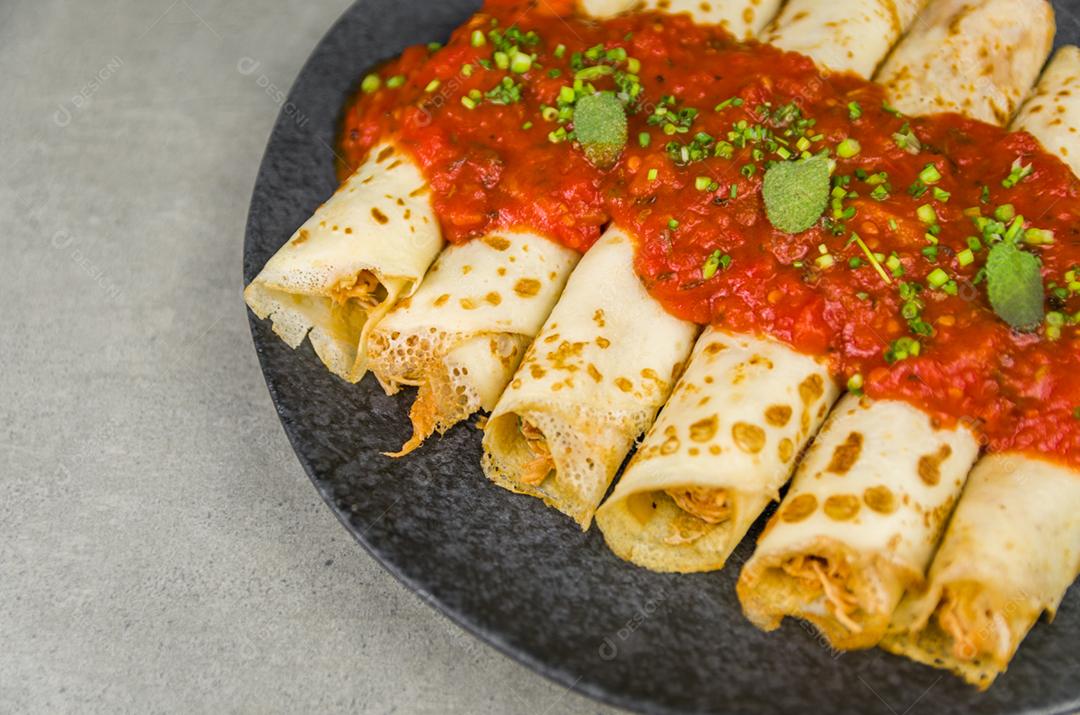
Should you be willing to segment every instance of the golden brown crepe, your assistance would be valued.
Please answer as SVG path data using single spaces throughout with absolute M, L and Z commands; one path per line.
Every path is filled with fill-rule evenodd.
M 787 481 L 803 447 L 816 432 L 839 392 L 825 361 L 801 354 L 770 338 L 739 336 L 709 327 L 698 341 L 688 368 L 615 489 L 596 516 L 609 547 L 622 558 L 652 570 L 686 572 L 719 569 L 751 525 Z
M 274 332 L 295 349 L 307 335 L 317 355 L 332 372 L 350 382 L 358 382 L 367 370 L 366 338 L 376 323 L 402 297 L 412 294 L 442 247 L 443 239 L 431 202 L 429 187 L 414 159 L 390 143 L 376 147 L 367 161 L 307 220 L 269 261 L 244 292 L 245 301 L 258 317 L 272 319 Z
M 920 410 L 900 401 L 875 401 L 848 395 L 839 402 L 799 467 L 792 486 L 759 539 L 755 553 L 742 570 L 737 589 L 745 615 L 762 630 L 776 630 L 785 616 L 799 617 L 814 623 L 833 647 L 844 649 L 873 647 L 884 635 L 890 618 L 905 589 L 921 583 L 946 522 L 979 449 L 975 436 L 964 427 L 941 428 Z
M 1067 589 L 1080 573 L 1080 475 L 1073 469 L 1027 455 L 1007 454 L 984 457 L 972 473 L 929 574 L 927 589 L 911 592 L 896 613 L 883 648 L 927 664 L 948 669 L 984 690 L 1007 666 L 1026 634 L 1044 611 L 1052 618 Z
M 612 226 L 582 258 L 555 307 L 494 410 L 485 428 L 483 466 L 486 475 L 502 487 L 543 499 L 587 528 L 614 475 L 639 435 L 648 428 L 660 407 L 664 404 L 692 348 L 698 326 L 672 317 L 645 289 L 633 268 L 634 244 L 621 229 Z M 648 326 L 648 339 L 642 339 L 642 326 Z
M 891 103 L 902 112 L 913 115 L 954 112 L 999 125 L 1006 125 L 1035 81 L 1051 49 L 1055 30 L 1053 9 L 1046 0 L 934 0 L 918 18 L 907 37 L 897 46 L 875 79 L 884 85 Z

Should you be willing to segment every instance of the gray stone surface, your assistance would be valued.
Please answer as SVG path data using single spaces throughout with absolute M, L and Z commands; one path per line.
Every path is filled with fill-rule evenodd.
M 612 712 L 544 680 L 461 632 L 391 578 L 358 547 L 324 507 L 294 458 L 267 395 L 251 345 L 240 293 L 241 244 L 248 198 L 278 103 L 258 77 L 286 90 L 319 38 L 349 1 L 123 0 L 10 0 L 0 6 L 0 316 L 4 325 L 0 354 L 0 712 L 131 711 L 145 712 L 298 711 L 539 713 Z M 243 57 L 262 63 L 255 76 L 237 71 Z

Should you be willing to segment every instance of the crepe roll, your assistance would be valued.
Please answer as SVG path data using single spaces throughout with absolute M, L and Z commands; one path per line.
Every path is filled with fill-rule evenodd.
M 367 371 L 367 336 L 378 321 L 402 297 L 412 294 L 443 246 L 441 231 L 432 206 L 430 188 L 414 160 L 390 143 L 375 147 L 367 161 L 306 221 L 268 262 L 244 292 L 245 302 L 260 319 L 272 319 L 274 332 L 294 349 L 308 336 L 317 356 L 333 373 L 350 382 L 358 382 Z
M 419 386 L 410 414 L 414 434 L 395 457 L 409 453 L 435 431 L 442 433 L 479 410 L 492 410 L 527 348 L 552 309 L 579 257 L 575 251 L 533 233 L 506 232 L 447 247 L 432 267 L 418 291 L 395 307 L 372 333 L 370 340 L 371 368 L 388 394 L 395 394 L 403 384 Z
M 965 427 L 946 429 L 935 425 L 922 411 L 900 401 L 874 401 L 848 394 L 839 402 L 797 471 L 792 486 L 761 535 L 755 553 L 742 570 L 736 589 L 745 615 L 762 630 L 775 630 L 786 615 L 813 622 L 834 648 L 843 649 L 869 648 L 880 642 L 905 589 L 921 584 L 936 546 L 967 475 L 978 454 L 978 443 Z
M 988 455 L 973 471 L 931 569 L 926 590 L 909 595 L 900 606 L 883 648 L 930 665 L 947 668 L 984 690 L 1003 672 L 1025 636 L 1044 612 L 1052 618 L 1065 593 L 1080 572 L 1080 475 L 1073 469 L 1032 456 L 1017 454 Z
M 668 396 L 692 348 L 698 327 L 671 315 L 647 293 L 634 270 L 634 243 L 620 228 L 611 227 L 583 257 L 569 279 L 563 293 L 486 424 L 482 465 L 487 476 L 502 487 L 539 498 L 587 528 L 613 477 L 639 435 L 647 429 Z
M 1059 50 L 1045 70 L 1035 90 L 1013 122 L 1013 128 L 1027 131 L 1038 139 L 1047 151 L 1056 155 L 1070 166 L 1074 174 L 1080 177 L 1080 47 L 1066 46 Z
M 927 0 L 854 0 L 847 2 L 832 0 L 790 0 L 761 39 L 783 49 L 809 55 L 821 66 L 836 72 L 852 72 L 864 78 L 872 77 L 876 68 L 926 4 Z
M 719 24 L 738 39 L 748 39 L 757 35 L 775 15 L 783 0 L 580 0 L 580 6 L 583 12 L 594 17 L 610 17 L 624 12 L 645 10 L 666 12 L 671 14 L 688 13 L 698 24 Z
M 597 513 L 597 521 L 611 550 L 623 559 L 656 571 L 691 572 L 719 569 L 768 503 L 777 497 L 803 447 L 816 432 L 839 393 L 824 361 L 798 352 L 770 338 L 733 335 L 711 327 L 700 337 L 687 369 L 608 501 Z
M 1034 83 L 1051 50 L 1055 29 L 1053 9 L 1046 0 L 933 0 L 882 67 L 876 80 L 884 86 L 890 102 L 900 111 L 913 115 L 954 112 L 999 125 L 1006 125 Z

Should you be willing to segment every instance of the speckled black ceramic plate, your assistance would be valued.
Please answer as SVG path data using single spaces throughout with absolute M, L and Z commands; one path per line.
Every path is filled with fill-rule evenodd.
M 607 550 L 597 528 L 583 534 L 570 520 L 532 498 L 513 495 L 487 482 L 479 468 L 480 432 L 463 424 L 402 461 L 387 459 L 379 451 L 397 448 L 409 433 L 408 396 L 386 397 L 370 376 L 354 387 L 327 373 L 306 343 L 294 352 L 276 338 L 267 324 L 251 318 L 254 341 L 273 400 L 300 461 L 325 500 L 356 539 L 392 573 L 467 630 L 561 684 L 612 703 L 647 712 L 865 713 L 1015 713 L 1074 712 L 1080 709 L 1080 588 L 1071 589 L 1053 626 L 1039 625 L 1026 641 L 1009 670 L 988 693 L 980 694 L 948 675 L 878 651 L 837 654 L 805 627 L 789 620 L 779 632 L 767 635 L 753 628 L 741 615 L 733 584 L 762 523 L 755 527 L 722 573 L 685 576 L 653 574 L 620 561 Z M 245 245 L 245 284 L 335 187 L 333 145 L 343 103 L 367 68 L 413 44 L 443 39 L 479 6 L 478 0 L 363 0 L 352 7 L 321 42 L 299 76 L 273 131 L 252 198 Z M 1059 42 L 1080 40 L 1080 1 L 1058 2 Z

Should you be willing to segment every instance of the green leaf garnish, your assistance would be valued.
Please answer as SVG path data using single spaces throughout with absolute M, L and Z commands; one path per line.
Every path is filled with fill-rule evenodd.
M 578 99 L 574 111 L 574 133 L 590 163 L 600 168 L 608 168 L 617 161 L 627 143 L 627 121 L 624 106 L 614 94 L 605 92 L 585 96 Z
M 768 220 L 779 230 L 793 234 L 800 233 L 810 228 L 819 220 L 825 209 L 829 198 L 830 184 L 828 160 L 821 155 L 798 161 L 777 163 L 766 172 L 762 189 Z
M 1031 331 L 1036 329 L 1044 320 L 1044 295 L 1040 260 L 1034 254 L 1021 250 L 1009 242 L 1000 242 L 991 249 L 986 266 L 987 289 L 990 302 L 996 313 L 1012 327 L 1020 331 Z

